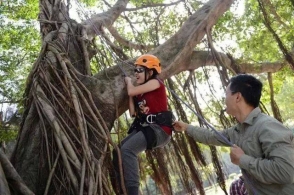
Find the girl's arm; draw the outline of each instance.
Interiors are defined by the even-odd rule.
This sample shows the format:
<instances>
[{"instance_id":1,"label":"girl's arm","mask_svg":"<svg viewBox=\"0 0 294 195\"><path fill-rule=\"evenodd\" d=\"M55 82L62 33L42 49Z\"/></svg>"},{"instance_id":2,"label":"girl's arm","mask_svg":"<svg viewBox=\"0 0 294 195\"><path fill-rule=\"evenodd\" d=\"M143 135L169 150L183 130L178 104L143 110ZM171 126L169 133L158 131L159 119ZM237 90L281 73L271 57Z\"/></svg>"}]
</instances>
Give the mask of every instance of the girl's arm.
<instances>
[{"instance_id":1,"label":"girl's arm","mask_svg":"<svg viewBox=\"0 0 294 195\"><path fill-rule=\"evenodd\" d=\"M131 117L135 117L135 109L134 100L132 96L129 96L129 113Z\"/></svg>"},{"instance_id":2,"label":"girl's arm","mask_svg":"<svg viewBox=\"0 0 294 195\"><path fill-rule=\"evenodd\" d=\"M147 82L143 84L138 86L134 86L131 81L131 78L129 77L125 77L125 81L127 86L128 95L130 96L134 96L148 92L152 91L160 87L160 84L158 80L156 79L152 79Z\"/></svg>"}]
</instances>

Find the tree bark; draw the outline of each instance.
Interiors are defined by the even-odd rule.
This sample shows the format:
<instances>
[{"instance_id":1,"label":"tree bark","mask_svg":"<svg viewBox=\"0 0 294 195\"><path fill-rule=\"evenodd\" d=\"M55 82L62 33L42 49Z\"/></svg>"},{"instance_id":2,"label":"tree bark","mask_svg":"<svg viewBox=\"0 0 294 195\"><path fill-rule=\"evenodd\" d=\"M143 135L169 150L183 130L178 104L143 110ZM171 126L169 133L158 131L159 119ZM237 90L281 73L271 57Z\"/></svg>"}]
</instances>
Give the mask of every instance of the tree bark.
<instances>
[{"instance_id":1,"label":"tree bark","mask_svg":"<svg viewBox=\"0 0 294 195\"><path fill-rule=\"evenodd\" d=\"M0 190L1 194L10 194L10 190L7 184L6 178L8 181L9 179L9 184L11 185L13 190L17 193L20 193L26 195L32 195L34 194L25 184L22 179L16 171L8 159L5 154L1 149L0 151L0 173L1 171L0 180Z\"/></svg>"},{"instance_id":2,"label":"tree bark","mask_svg":"<svg viewBox=\"0 0 294 195\"><path fill-rule=\"evenodd\" d=\"M103 27L111 26L124 10L129 1L123 0L118 0L115 5L106 12L96 15L80 24L78 24L69 18L67 6L61 1L40 0L40 26L43 39L43 43L39 57L36 61L27 82L25 109L24 116L16 146L11 158L11 162L27 186L36 194L54 194L58 193L75 194L111 194L110 184L107 178L108 163L110 157L107 152L109 144L113 144L109 134L115 120L127 110L128 100L121 68L130 76L133 68L124 64L117 65L100 72L92 77L89 65L90 57L87 48L87 42L100 33ZM203 66L214 65L210 53L193 50L195 47L231 5L234 0L211 0L207 4L191 15L179 30L163 44L154 49L151 53L159 57L163 66L162 79L166 79L180 72L187 70L193 70ZM226 66L231 66L231 60L224 54L219 54Z\"/></svg>"},{"instance_id":3,"label":"tree bark","mask_svg":"<svg viewBox=\"0 0 294 195\"><path fill-rule=\"evenodd\" d=\"M5 176L6 176L2 168L1 162L0 164L0 194L10 195L11 194L10 191L7 181Z\"/></svg>"}]
</instances>

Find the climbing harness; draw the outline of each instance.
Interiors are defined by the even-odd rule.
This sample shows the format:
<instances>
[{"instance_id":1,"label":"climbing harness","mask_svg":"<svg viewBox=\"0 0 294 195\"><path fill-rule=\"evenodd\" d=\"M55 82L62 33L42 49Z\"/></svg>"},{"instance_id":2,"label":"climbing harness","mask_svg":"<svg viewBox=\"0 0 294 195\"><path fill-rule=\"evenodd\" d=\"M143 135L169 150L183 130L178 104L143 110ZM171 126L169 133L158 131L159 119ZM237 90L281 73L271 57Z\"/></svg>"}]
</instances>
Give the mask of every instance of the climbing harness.
<instances>
[{"instance_id":1,"label":"climbing harness","mask_svg":"<svg viewBox=\"0 0 294 195\"><path fill-rule=\"evenodd\" d=\"M174 116L173 118L173 113L170 111L163 111L165 112L160 112L153 114L147 114L149 115L144 114L140 114L140 115L139 119L141 124L147 123L148 124L156 124L165 126L172 127Z\"/></svg>"}]
</instances>

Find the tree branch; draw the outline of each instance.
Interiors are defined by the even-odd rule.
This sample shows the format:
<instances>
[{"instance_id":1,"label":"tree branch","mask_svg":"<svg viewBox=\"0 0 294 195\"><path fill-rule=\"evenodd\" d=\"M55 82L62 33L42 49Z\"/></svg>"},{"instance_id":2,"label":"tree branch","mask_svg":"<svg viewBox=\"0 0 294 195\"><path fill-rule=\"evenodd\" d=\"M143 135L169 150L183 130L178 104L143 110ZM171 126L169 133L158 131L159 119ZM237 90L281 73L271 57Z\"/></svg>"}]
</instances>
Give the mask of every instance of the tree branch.
<instances>
[{"instance_id":1,"label":"tree branch","mask_svg":"<svg viewBox=\"0 0 294 195\"><path fill-rule=\"evenodd\" d=\"M178 31L168 40L163 44L156 48L152 53L161 58L162 65L165 69L161 74L163 78L167 78L184 70L187 64L189 64L191 60L191 55L196 45L199 44L202 39L206 33L206 29L211 29L216 22L231 5L233 2L233 0L218 1L211 0L192 15L188 19Z\"/></svg>"},{"instance_id":2,"label":"tree branch","mask_svg":"<svg viewBox=\"0 0 294 195\"><path fill-rule=\"evenodd\" d=\"M276 11L275 7L274 6L271 1L272 0L260 0L264 3L263 4L268 6L271 14L272 15L274 16L275 21L277 21L277 22L290 30L289 28L289 24L288 26L285 22L283 22L281 18Z\"/></svg>"},{"instance_id":3,"label":"tree branch","mask_svg":"<svg viewBox=\"0 0 294 195\"><path fill-rule=\"evenodd\" d=\"M292 56L285 46L280 38L276 33L272 27L270 22L269 17L267 13L263 3L262 0L258 0L259 5L261 10L263 14L264 19L264 23L268 30L270 31L274 38L277 42L280 49L285 57L285 58L289 63L292 69L294 70L294 60Z\"/></svg>"},{"instance_id":4,"label":"tree branch","mask_svg":"<svg viewBox=\"0 0 294 195\"><path fill-rule=\"evenodd\" d=\"M132 8L126 8L125 11L135 11L146 8L154 7L158 7L162 6L166 7L179 4L180 2L184 2L184 0L180 0L169 4L163 4L165 3L159 4L147 4L140 7Z\"/></svg>"},{"instance_id":5,"label":"tree branch","mask_svg":"<svg viewBox=\"0 0 294 195\"><path fill-rule=\"evenodd\" d=\"M125 9L129 1L130 0L118 0L113 7L112 7L107 11L103 13L94 15L89 19L88 19L81 23L84 25L86 29L88 37L88 39L92 39L96 34L99 34L99 30L102 26L106 27L111 26L114 22L120 15Z\"/></svg>"},{"instance_id":6,"label":"tree branch","mask_svg":"<svg viewBox=\"0 0 294 195\"><path fill-rule=\"evenodd\" d=\"M120 35L117 31L113 26L109 26L108 29L111 34L118 42L124 46L137 50L142 50L140 49L149 50L155 47L153 44L153 46L151 45L147 45L137 44L132 42L128 40L127 40L121 36Z\"/></svg>"},{"instance_id":7,"label":"tree branch","mask_svg":"<svg viewBox=\"0 0 294 195\"><path fill-rule=\"evenodd\" d=\"M0 164L0 194L10 195L10 191L7 181L5 177L4 171L3 171L1 163Z\"/></svg>"}]
</instances>

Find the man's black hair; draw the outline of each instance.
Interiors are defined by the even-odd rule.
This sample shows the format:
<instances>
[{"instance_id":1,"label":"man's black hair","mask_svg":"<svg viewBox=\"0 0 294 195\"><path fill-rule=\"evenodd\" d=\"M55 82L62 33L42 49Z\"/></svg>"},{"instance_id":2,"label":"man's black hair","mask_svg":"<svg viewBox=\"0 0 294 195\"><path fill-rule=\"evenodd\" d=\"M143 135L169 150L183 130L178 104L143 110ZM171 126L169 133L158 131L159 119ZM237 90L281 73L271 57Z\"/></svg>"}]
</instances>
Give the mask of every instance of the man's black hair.
<instances>
[{"instance_id":1,"label":"man's black hair","mask_svg":"<svg viewBox=\"0 0 294 195\"><path fill-rule=\"evenodd\" d=\"M232 92L232 94L234 94L238 92L240 92L244 98L247 104L251 105L255 108L258 107L260 101L262 89L262 85L261 81L260 81L253 76L251 75L244 74L240 74L240 75L235 76L230 79L230 89Z\"/></svg>"}]
</instances>

